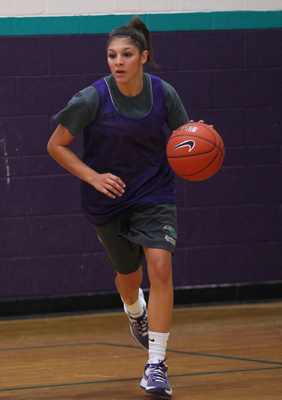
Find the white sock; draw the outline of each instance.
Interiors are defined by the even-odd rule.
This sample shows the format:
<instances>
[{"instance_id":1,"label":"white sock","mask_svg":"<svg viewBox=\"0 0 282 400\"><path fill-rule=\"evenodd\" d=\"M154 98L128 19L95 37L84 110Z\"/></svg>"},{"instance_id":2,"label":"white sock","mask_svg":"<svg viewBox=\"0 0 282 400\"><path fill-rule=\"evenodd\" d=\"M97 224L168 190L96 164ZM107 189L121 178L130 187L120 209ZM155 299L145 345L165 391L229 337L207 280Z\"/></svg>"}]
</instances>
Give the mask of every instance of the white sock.
<instances>
[{"instance_id":1,"label":"white sock","mask_svg":"<svg viewBox=\"0 0 282 400\"><path fill-rule=\"evenodd\" d=\"M139 295L137 300L134 304L130 305L129 305L124 302L124 309L126 313L128 313L133 316L138 316L142 314L144 310L144 307L146 307L146 301L145 303L143 292L141 288L139 288Z\"/></svg>"},{"instance_id":2,"label":"white sock","mask_svg":"<svg viewBox=\"0 0 282 400\"><path fill-rule=\"evenodd\" d=\"M149 363L157 363L165 358L168 339L169 337L169 333L165 333L153 332L149 331Z\"/></svg>"}]
</instances>

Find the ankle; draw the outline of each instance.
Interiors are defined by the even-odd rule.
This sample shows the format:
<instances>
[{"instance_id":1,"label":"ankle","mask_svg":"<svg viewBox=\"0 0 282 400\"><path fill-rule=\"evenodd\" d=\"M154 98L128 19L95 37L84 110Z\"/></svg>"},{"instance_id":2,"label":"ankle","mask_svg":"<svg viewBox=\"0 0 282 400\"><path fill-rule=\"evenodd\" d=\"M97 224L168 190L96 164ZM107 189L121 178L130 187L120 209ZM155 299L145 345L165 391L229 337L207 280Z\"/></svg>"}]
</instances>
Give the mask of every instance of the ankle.
<instances>
[{"instance_id":1,"label":"ankle","mask_svg":"<svg viewBox=\"0 0 282 400\"><path fill-rule=\"evenodd\" d=\"M149 331L149 362L152 363L156 363L155 359L159 361L156 362L162 361L164 358L165 360L167 344L169 336L169 333L162 333Z\"/></svg>"},{"instance_id":2,"label":"ankle","mask_svg":"<svg viewBox=\"0 0 282 400\"><path fill-rule=\"evenodd\" d=\"M145 302L143 293L142 289L139 289L139 291L137 301L132 304L126 304L123 300L124 305L124 309L126 313L136 317L140 315L144 312L144 310L146 307L146 302Z\"/></svg>"}]
</instances>

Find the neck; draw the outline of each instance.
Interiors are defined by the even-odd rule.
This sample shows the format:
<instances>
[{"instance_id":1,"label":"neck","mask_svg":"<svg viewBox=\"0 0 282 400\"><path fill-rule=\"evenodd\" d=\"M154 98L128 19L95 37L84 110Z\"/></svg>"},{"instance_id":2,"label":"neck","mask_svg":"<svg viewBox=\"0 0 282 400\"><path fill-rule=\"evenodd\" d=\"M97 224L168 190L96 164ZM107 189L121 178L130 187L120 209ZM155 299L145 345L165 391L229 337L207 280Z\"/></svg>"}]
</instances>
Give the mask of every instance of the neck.
<instances>
[{"instance_id":1,"label":"neck","mask_svg":"<svg viewBox=\"0 0 282 400\"><path fill-rule=\"evenodd\" d=\"M137 96L142 91L143 87L143 73L142 76L138 79L133 82L129 82L125 84L116 81L116 84L121 93L126 96L131 97Z\"/></svg>"}]
</instances>

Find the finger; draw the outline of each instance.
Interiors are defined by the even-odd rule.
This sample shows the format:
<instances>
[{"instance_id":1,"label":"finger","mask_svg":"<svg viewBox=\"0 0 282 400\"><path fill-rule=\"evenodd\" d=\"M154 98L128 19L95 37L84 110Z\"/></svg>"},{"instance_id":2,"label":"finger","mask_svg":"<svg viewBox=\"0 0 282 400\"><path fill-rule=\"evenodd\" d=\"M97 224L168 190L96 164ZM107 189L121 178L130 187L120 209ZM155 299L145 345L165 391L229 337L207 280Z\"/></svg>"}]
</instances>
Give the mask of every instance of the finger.
<instances>
[{"instance_id":1,"label":"finger","mask_svg":"<svg viewBox=\"0 0 282 400\"><path fill-rule=\"evenodd\" d=\"M105 191L105 194L109 197L114 199L117 197L114 195L109 191Z\"/></svg>"},{"instance_id":2,"label":"finger","mask_svg":"<svg viewBox=\"0 0 282 400\"><path fill-rule=\"evenodd\" d=\"M108 192L110 192L120 197L124 194L113 187L110 187L108 190Z\"/></svg>"},{"instance_id":3,"label":"finger","mask_svg":"<svg viewBox=\"0 0 282 400\"><path fill-rule=\"evenodd\" d=\"M117 190L112 186L111 185L107 185L107 189L105 186L105 190L104 188L103 193L104 193L108 196L112 198L116 198L116 195L120 197L122 196L122 193Z\"/></svg>"},{"instance_id":4,"label":"finger","mask_svg":"<svg viewBox=\"0 0 282 400\"><path fill-rule=\"evenodd\" d=\"M113 181L106 183L104 183L103 188L103 193L108 194L106 195L112 194L109 196L115 198L115 195L120 196L118 197L122 196L125 191L124 190L120 185Z\"/></svg>"},{"instance_id":5,"label":"finger","mask_svg":"<svg viewBox=\"0 0 282 400\"><path fill-rule=\"evenodd\" d=\"M110 187L109 189L113 191L115 193L119 195L122 195L125 191L121 185L114 181L113 181L109 183Z\"/></svg>"},{"instance_id":6,"label":"finger","mask_svg":"<svg viewBox=\"0 0 282 400\"><path fill-rule=\"evenodd\" d=\"M111 179L115 182L120 186L123 188L127 187L126 186L124 182L118 177L114 175L110 175L110 179Z\"/></svg>"},{"instance_id":7,"label":"finger","mask_svg":"<svg viewBox=\"0 0 282 400\"><path fill-rule=\"evenodd\" d=\"M100 192L108 196L109 197L114 199L116 197L111 191L106 189L107 188L102 188L101 187Z\"/></svg>"}]
</instances>

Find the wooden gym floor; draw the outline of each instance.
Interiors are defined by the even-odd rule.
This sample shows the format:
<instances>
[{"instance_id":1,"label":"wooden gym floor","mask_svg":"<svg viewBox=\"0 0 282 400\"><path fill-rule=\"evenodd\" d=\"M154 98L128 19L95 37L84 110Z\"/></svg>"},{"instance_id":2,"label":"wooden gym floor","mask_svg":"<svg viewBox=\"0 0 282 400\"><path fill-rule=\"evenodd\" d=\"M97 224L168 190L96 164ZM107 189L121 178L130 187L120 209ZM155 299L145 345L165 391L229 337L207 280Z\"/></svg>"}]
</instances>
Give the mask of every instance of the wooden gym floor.
<instances>
[{"instance_id":1,"label":"wooden gym floor","mask_svg":"<svg viewBox=\"0 0 282 400\"><path fill-rule=\"evenodd\" d=\"M143 400L156 398L146 394L139 386L140 381L147 358L147 352L139 347L129 334L127 319L124 313L97 314L24 320L0 321L0 398L20 400L40 399L65 400ZM167 360L169 381L173 391L173 400L241 399L239 400L282 399L282 302L251 305L236 305L196 308L180 308L174 310Z\"/></svg>"}]
</instances>

